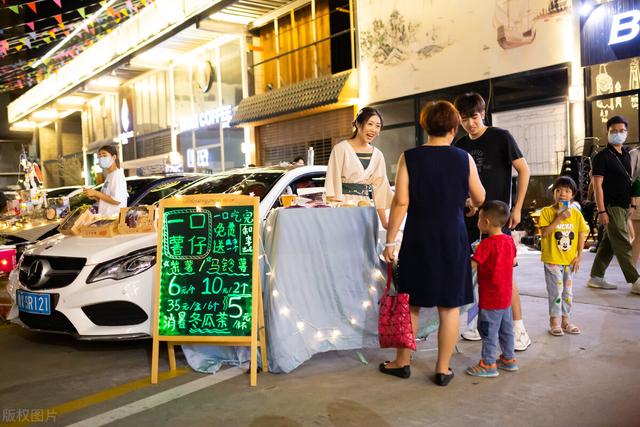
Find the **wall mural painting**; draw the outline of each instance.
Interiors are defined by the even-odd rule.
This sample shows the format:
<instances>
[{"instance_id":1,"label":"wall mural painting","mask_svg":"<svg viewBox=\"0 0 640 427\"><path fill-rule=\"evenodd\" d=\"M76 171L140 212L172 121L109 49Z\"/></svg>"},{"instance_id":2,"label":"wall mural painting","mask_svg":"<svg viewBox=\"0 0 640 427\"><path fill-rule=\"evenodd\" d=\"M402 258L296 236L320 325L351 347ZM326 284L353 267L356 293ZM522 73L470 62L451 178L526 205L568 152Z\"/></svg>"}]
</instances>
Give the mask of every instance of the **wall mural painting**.
<instances>
[{"instance_id":1,"label":"wall mural painting","mask_svg":"<svg viewBox=\"0 0 640 427\"><path fill-rule=\"evenodd\" d=\"M628 74L626 68L626 61L620 61L612 63L599 64L595 76L595 95L602 95L615 94L623 91L640 89L640 58L633 58L628 61ZM601 123L605 124L611 116L618 114L625 115L623 111L631 111L626 109L629 108L639 110L638 95L632 95L625 97L616 96L611 98L599 99L595 103ZM628 76L628 81L624 81Z\"/></svg>"},{"instance_id":2,"label":"wall mural painting","mask_svg":"<svg viewBox=\"0 0 640 427\"><path fill-rule=\"evenodd\" d=\"M399 0L362 0L358 9L359 38L361 50L361 68L366 67L361 87L361 95L372 101L379 101L483 79L566 62L570 60L572 40L566 40L566 27L571 25L570 1L566 0L495 0L479 6L477 2L466 0L453 0L447 1L425 0L410 2Z\"/></svg>"}]
</instances>

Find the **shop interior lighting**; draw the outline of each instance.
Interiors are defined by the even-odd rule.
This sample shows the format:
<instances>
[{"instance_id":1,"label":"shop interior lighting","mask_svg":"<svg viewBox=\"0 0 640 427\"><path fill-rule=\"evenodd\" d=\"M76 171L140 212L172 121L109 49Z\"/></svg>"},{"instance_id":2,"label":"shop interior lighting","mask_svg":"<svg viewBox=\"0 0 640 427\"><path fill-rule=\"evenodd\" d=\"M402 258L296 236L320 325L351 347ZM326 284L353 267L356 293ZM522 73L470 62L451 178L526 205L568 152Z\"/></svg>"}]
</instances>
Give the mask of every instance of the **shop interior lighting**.
<instances>
[{"instance_id":1,"label":"shop interior lighting","mask_svg":"<svg viewBox=\"0 0 640 427\"><path fill-rule=\"evenodd\" d=\"M253 18L229 14L221 12L217 12L209 16L210 19L233 23L237 24L246 25L253 21Z\"/></svg>"},{"instance_id":2,"label":"shop interior lighting","mask_svg":"<svg viewBox=\"0 0 640 427\"><path fill-rule=\"evenodd\" d=\"M118 88L121 83L120 79L110 76L103 76L89 82L89 86L93 86L111 88Z\"/></svg>"},{"instance_id":3,"label":"shop interior lighting","mask_svg":"<svg viewBox=\"0 0 640 427\"><path fill-rule=\"evenodd\" d=\"M59 115L58 111L49 109L45 110L40 110L33 113L31 117L35 120L40 121L47 121L58 119Z\"/></svg>"},{"instance_id":4,"label":"shop interior lighting","mask_svg":"<svg viewBox=\"0 0 640 427\"><path fill-rule=\"evenodd\" d=\"M62 98L61 98L56 101L59 104L65 106L79 106L77 107L84 105L86 101L86 99L80 96L67 96Z\"/></svg>"},{"instance_id":5,"label":"shop interior lighting","mask_svg":"<svg viewBox=\"0 0 640 427\"><path fill-rule=\"evenodd\" d=\"M36 123L31 121L26 120L22 120L11 125L10 131L25 131L32 130L36 127Z\"/></svg>"},{"instance_id":6,"label":"shop interior lighting","mask_svg":"<svg viewBox=\"0 0 640 427\"><path fill-rule=\"evenodd\" d=\"M39 66L67 44L71 40L78 34L83 31L91 24L105 11L113 5L117 0L109 0L108 2L104 3L100 9L99 9L87 19L84 20L81 25L77 26L74 30L59 43L39 59L30 66L34 69Z\"/></svg>"}]
</instances>

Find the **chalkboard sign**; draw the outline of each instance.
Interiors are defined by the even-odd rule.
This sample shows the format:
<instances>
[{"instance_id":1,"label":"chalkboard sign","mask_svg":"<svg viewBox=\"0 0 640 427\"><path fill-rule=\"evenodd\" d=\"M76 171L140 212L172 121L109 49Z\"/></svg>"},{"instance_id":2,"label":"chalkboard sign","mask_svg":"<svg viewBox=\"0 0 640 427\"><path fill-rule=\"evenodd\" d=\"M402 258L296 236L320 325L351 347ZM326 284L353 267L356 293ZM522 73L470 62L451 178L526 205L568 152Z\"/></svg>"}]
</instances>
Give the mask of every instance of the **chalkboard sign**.
<instances>
[{"instance_id":1,"label":"chalkboard sign","mask_svg":"<svg viewBox=\"0 0 640 427\"><path fill-rule=\"evenodd\" d=\"M262 346L264 340L257 337L257 323L264 325L257 261L258 245L258 198L247 196L219 195L193 195L162 200L160 204L158 229L157 278L154 296L154 352L159 341L184 342L205 342L253 346ZM175 364L172 345L169 345L170 364ZM155 364L152 368L152 383L157 372L157 361L154 357ZM262 351L264 364L266 364L265 351ZM252 371L256 364L252 358Z\"/></svg>"}]
</instances>

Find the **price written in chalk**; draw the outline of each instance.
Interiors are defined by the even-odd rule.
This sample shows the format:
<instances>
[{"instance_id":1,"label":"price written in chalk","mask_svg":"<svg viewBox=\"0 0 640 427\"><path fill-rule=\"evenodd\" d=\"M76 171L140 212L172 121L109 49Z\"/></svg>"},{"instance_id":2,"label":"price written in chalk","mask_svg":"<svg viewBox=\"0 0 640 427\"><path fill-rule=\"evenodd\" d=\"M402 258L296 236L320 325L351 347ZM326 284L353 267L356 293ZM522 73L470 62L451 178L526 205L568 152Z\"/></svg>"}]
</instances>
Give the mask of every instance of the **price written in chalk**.
<instances>
[{"instance_id":1,"label":"price written in chalk","mask_svg":"<svg viewBox=\"0 0 640 427\"><path fill-rule=\"evenodd\" d=\"M160 268L159 334L166 336L251 336L252 289L254 234L253 206L192 207L165 208L163 216L162 245Z\"/></svg>"}]
</instances>

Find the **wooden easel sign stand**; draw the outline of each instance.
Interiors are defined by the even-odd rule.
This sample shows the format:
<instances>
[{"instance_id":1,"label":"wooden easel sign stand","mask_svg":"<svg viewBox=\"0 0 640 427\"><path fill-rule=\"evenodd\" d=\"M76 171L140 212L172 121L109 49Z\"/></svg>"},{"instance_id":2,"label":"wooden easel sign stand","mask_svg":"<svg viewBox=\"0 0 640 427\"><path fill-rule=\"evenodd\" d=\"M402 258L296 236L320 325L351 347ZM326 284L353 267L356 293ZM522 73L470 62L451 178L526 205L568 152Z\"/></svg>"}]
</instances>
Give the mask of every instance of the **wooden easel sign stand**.
<instances>
[{"instance_id":1,"label":"wooden easel sign stand","mask_svg":"<svg viewBox=\"0 0 640 427\"><path fill-rule=\"evenodd\" d=\"M151 383L158 382L159 348L160 341L167 341L170 371L176 370L174 345L190 343L241 346L250 346L250 386L257 384L257 348L261 349L262 369L267 372L267 364L264 315L258 263L259 215L259 198L250 196L217 194L180 196L160 201L158 216L157 271L154 286L154 305Z\"/></svg>"}]
</instances>

